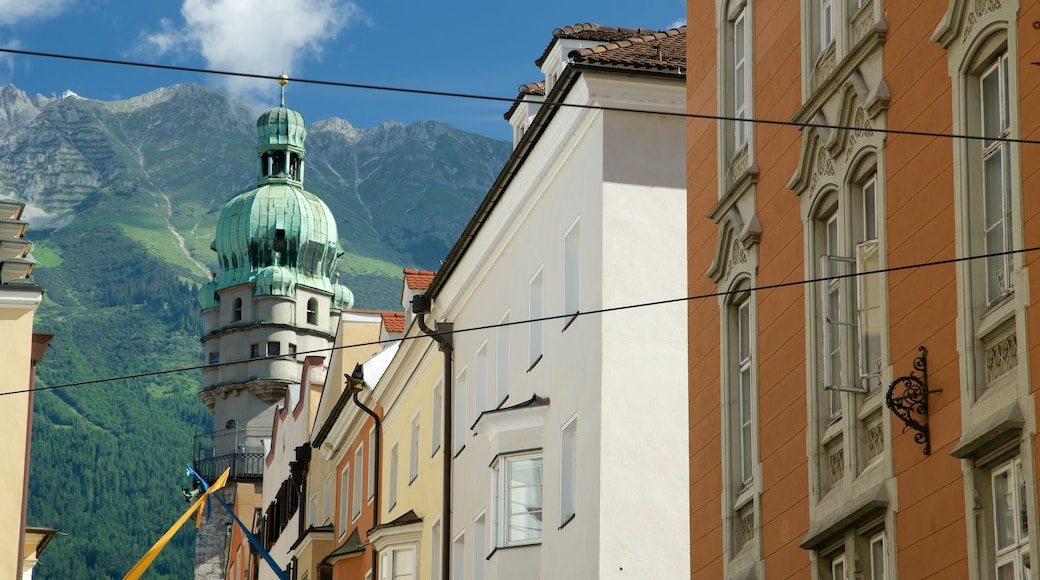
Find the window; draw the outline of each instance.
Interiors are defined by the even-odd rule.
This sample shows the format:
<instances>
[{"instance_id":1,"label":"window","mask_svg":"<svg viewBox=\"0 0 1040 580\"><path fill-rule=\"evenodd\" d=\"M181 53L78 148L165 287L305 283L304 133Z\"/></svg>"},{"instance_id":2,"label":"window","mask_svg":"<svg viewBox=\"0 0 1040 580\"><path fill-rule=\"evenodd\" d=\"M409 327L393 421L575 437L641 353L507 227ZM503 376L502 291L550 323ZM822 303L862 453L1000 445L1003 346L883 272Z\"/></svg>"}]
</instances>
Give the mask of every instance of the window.
<instances>
[{"instance_id":1,"label":"window","mask_svg":"<svg viewBox=\"0 0 1040 580\"><path fill-rule=\"evenodd\" d=\"M432 434L431 432L432 445L431 456L436 453L438 449L440 449L443 436L442 429L442 419L444 411L443 406L443 386L439 384L434 390L433 398L432 425Z\"/></svg>"},{"instance_id":2,"label":"window","mask_svg":"<svg viewBox=\"0 0 1040 580\"><path fill-rule=\"evenodd\" d=\"M338 534L341 538L345 534L349 521L347 517L348 511L348 506L350 482L349 476L350 468L349 464L343 468L340 474L339 491L339 525Z\"/></svg>"},{"instance_id":3,"label":"window","mask_svg":"<svg viewBox=\"0 0 1040 580\"><path fill-rule=\"evenodd\" d=\"M323 513L322 522L326 524L330 523L331 519L332 487L332 476L331 474L326 477L324 482L323 495Z\"/></svg>"},{"instance_id":4,"label":"window","mask_svg":"<svg viewBox=\"0 0 1040 580\"><path fill-rule=\"evenodd\" d=\"M886 580L887 576L887 567L886 563L884 533L879 533L871 538L869 543L870 559L870 580Z\"/></svg>"},{"instance_id":5,"label":"window","mask_svg":"<svg viewBox=\"0 0 1040 580\"><path fill-rule=\"evenodd\" d=\"M880 270L877 178L871 166L861 177L849 184L848 208L839 204L819 220L821 250L819 276L824 279L820 282L822 310L823 388L830 390L828 410L832 421L842 415L840 391L871 393L879 391L881 386L882 346L881 309L882 281L878 274L851 276L858 273Z\"/></svg>"},{"instance_id":6,"label":"window","mask_svg":"<svg viewBox=\"0 0 1040 580\"><path fill-rule=\"evenodd\" d=\"M577 470L577 433L578 419L574 417L564 425L561 431L561 487L560 528L564 526L575 516L577 488L576 482Z\"/></svg>"},{"instance_id":7,"label":"window","mask_svg":"<svg viewBox=\"0 0 1040 580\"><path fill-rule=\"evenodd\" d=\"M254 343L250 345L250 358L259 358L260 354L259 343Z\"/></svg>"},{"instance_id":8,"label":"window","mask_svg":"<svg viewBox=\"0 0 1040 580\"><path fill-rule=\"evenodd\" d=\"M1008 55L1004 53L995 59L993 63L981 74L979 94L981 127L983 136L981 162L983 204L983 247L986 254L1005 252L1013 247L1011 212L1010 142L998 140L1010 136L1010 125L1008 83ZM1013 254L987 257L985 264L986 304L992 305L1008 294L1012 287L1010 274L1013 267Z\"/></svg>"},{"instance_id":9,"label":"window","mask_svg":"<svg viewBox=\"0 0 1040 580\"><path fill-rule=\"evenodd\" d=\"M485 580L486 553L486 535L485 516L483 512L474 520L472 564L472 576L473 580Z\"/></svg>"},{"instance_id":10,"label":"window","mask_svg":"<svg viewBox=\"0 0 1040 580\"><path fill-rule=\"evenodd\" d=\"M382 560L379 568L381 580L412 580L416 577L415 562L415 548L411 547L404 548L394 548L386 550L382 553Z\"/></svg>"},{"instance_id":11,"label":"window","mask_svg":"<svg viewBox=\"0 0 1040 580\"><path fill-rule=\"evenodd\" d=\"M317 524L317 493L312 493L308 501L307 510L307 522L309 527L315 527Z\"/></svg>"},{"instance_id":12,"label":"window","mask_svg":"<svg viewBox=\"0 0 1040 580\"><path fill-rule=\"evenodd\" d=\"M1030 577L1029 532L1027 509L1027 484L1023 472L1023 464L1019 457L999 466L992 471L992 487L993 539L996 558L996 579L1017 579Z\"/></svg>"},{"instance_id":13,"label":"window","mask_svg":"<svg viewBox=\"0 0 1040 580\"><path fill-rule=\"evenodd\" d=\"M510 344L509 334L510 330L508 313L499 321L499 325L496 331L497 337L496 396L495 407L499 408L506 399L508 395L509 362Z\"/></svg>"},{"instance_id":14,"label":"window","mask_svg":"<svg viewBox=\"0 0 1040 580\"><path fill-rule=\"evenodd\" d=\"M242 320L242 310L243 302L241 298L235 298L233 303L232 314L232 322L237 322Z\"/></svg>"},{"instance_id":15,"label":"window","mask_svg":"<svg viewBox=\"0 0 1040 580\"><path fill-rule=\"evenodd\" d=\"M473 418L475 422L480 414L487 409L487 384L488 382L487 343L484 343L476 353L474 365L474 411Z\"/></svg>"},{"instance_id":16,"label":"window","mask_svg":"<svg viewBox=\"0 0 1040 580\"><path fill-rule=\"evenodd\" d=\"M460 533L453 542L452 549L452 572L451 576L452 580L465 580L465 540L464 533Z\"/></svg>"},{"instance_id":17,"label":"window","mask_svg":"<svg viewBox=\"0 0 1040 580\"><path fill-rule=\"evenodd\" d=\"M833 557L830 563L831 576L831 580L848 580L846 572L845 559L843 554Z\"/></svg>"},{"instance_id":18,"label":"window","mask_svg":"<svg viewBox=\"0 0 1040 580\"><path fill-rule=\"evenodd\" d=\"M395 443L391 450L389 461L389 476L388 487L389 495L388 500L390 510L396 505L397 501L398 467L398 445Z\"/></svg>"},{"instance_id":19,"label":"window","mask_svg":"<svg viewBox=\"0 0 1040 580\"><path fill-rule=\"evenodd\" d=\"M737 426L739 430L739 472L742 485L746 485L751 482L753 475L753 431L752 416L753 396L751 369L752 361L750 346L751 342L750 329L750 296L744 296L742 301L736 306L737 317L736 332L736 365L735 371L738 395L737 406L738 415Z\"/></svg>"},{"instance_id":20,"label":"window","mask_svg":"<svg viewBox=\"0 0 1040 580\"><path fill-rule=\"evenodd\" d=\"M825 48L834 40L835 32L834 20L835 22L833 0L819 0L819 6L820 28L819 32L820 44L821 49Z\"/></svg>"},{"instance_id":21,"label":"window","mask_svg":"<svg viewBox=\"0 0 1040 580\"><path fill-rule=\"evenodd\" d=\"M369 451L367 465L367 487L368 491L367 498L370 502L374 498L375 492L375 481L376 449L374 445L375 439L375 427L372 427L369 432L368 439L368 445Z\"/></svg>"},{"instance_id":22,"label":"window","mask_svg":"<svg viewBox=\"0 0 1040 580\"><path fill-rule=\"evenodd\" d=\"M267 342L267 356L276 356L280 355L280 342Z\"/></svg>"},{"instance_id":23,"label":"window","mask_svg":"<svg viewBox=\"0 0 1040 580\"><path fill-rule=\"evenodd\" d=\"M316 325L318 322L317 310L318 306L316 298L311 298L307 301L306 310L306 318L308 324Z\"/></svg>"},{"instance_id":24,"label":"window","mask_svg":"<svg viewBox=\"0 0 1040 580\"><path fill-rule=\"evenodd\" d=\"M409 486L417 477L419 466L419 450L420 428L420 416L418 412L412 420L411 428L410 439Z\"/></svg>"},{"instance_id":25,"label":"window","mask_svg":"<svg viewBox=\"0 0 1040 580\"><path fill-rule=\"evenodd\" d=\"M542 533L542 492L543 472L541 455L526 455L500 457L496 467L495 505L496 512L497 546L502 547L535 543L540 542Z\"/></svg>"},{"instance_id":26,"label":"window","mask_svg":"<svg viewBox=\"0 0 1040 580\"><path fill-rule=\"evenodd\" d=\"M563 328L566 329L573 321L579 311L580 281L580 221L574 223L567 232L564 237L564 313L571 315L564 319Z\"/></svg>"},{"instance_id":27,"label":"window","mask_svg":"<svg viewBox=\"0 0 1040 580\"><path fill-rule=\"evenodd\" d=\"M297 345L293 343L289 343L288 346L288 354L293 355L297 354Z\"/></svg>"},{"instance_id":28,"label":"window","mask_svg":"<svg viewBox=\"0 0 1040 580\"><path fill-rule=\"evenodd\" d=\"M543 339L542 332L542 323L539 319L543 317L542 271L539 271L531 280L529 286L529 320L528 324L529 344L529 369L533 368L542 358Z\"/></svg>"},{"instance_id":29,"label":"window","mask_svg":"<svg viewBox=\"0 0 1040 580\"><path fill-rule=\"evenodd\" d=\"M219 353L215 352L209 354L209 363L210 365L214 365L219 364Z\"/></svg>"},{"instance_id":30,"label":"window","mask_svg":"<svg viewBox=\"0 0 1040 580\"><path fill-rule=\"evenodd\" d=\"M363 446L359 446L355 453L354 460L354 473L353 486L351 496L351 504L352 508L351 515L351 520L354 521L360 516L362 504L363 483L364 473L362 466L364 465L363 456L364 449Z\"/></svg>"},{"instance_id":31,"label":"window","mask_svg":"<svg viewBox=\"0 0 1040 580\"><path fill-rule=\"evenodd\" d=\"M745 6L731 23L732 45L732 85L731 90L732 110L727 112L737 119L746 119L748 115L749 89L748 79L750 70L747 62L749 44L749 36L746 29L747 20L746 16L747 10ZM733 152L738 151L747 143L748 123L736 120L733 124Z\"/></svg>"},{"instance_id":32,"label":"window","mask_svg":"<svg viewBox=\"0 0 1040 580\"><path fill-rule=\"evenodd\" d=\"M430 578L441 578L441 570L440 559L442 551L441 546L442 537L441 530L441 525L439 521L432 526L431 555L431 571Z\"/></svg>"},{"instance_id":33,"label":"window","mask_svg":"<svg viewBox=\"0 0 1040 580\"><path fill-rule=\"evenodd\" d=\"M454 387L453 402L453 454L457 454L462 451L466 442L467 420L466 416L467 400L466 369L457 375Z\"/></svg>"}]
</instances>

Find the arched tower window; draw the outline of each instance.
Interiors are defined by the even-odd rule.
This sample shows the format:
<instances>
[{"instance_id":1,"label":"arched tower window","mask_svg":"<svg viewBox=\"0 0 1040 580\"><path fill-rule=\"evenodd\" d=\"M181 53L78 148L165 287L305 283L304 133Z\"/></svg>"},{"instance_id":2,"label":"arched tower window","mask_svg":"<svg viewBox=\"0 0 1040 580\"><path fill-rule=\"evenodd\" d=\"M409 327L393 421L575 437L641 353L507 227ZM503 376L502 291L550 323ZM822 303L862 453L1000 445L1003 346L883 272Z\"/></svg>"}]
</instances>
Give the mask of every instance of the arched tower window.
<instances>
[{"instance_id":1,"label":"arched tower window","mask_svg":"<svg viewBox=\"0 0 1040 580\"><path fill-rule=\"evenodd\" d=\"M307 303L307 323L312 324L317 324L317 300L314 298L310 298Z\"/></svg>"},{"instance_id":2,"label":"arched tower window","mask_svg":"<svg viewBox=\"0 0 1040 580\"><path fill-rule=\"evenodd\" d=\"M242 298L236 298L233 304L232 322L242 321Z\"/></svg>"}]
</instances>

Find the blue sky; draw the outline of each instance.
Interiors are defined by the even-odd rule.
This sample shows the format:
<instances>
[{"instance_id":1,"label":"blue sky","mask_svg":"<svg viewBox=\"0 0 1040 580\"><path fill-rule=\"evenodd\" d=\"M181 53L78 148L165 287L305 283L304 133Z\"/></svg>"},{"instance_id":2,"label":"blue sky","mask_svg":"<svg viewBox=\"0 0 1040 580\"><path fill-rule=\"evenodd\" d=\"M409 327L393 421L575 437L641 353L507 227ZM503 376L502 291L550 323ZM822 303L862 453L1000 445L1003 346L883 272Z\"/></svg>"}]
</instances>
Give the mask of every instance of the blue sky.
<instances>
[{"instance_id":1,"label":"blue sky","mask_svg":"<svg viewBox=\"0 0 1040 580\"><path fill-rule=\"evenodd\" d=\"M605 0L586 2L571 0L526 0L520 3L483 0L433 2L426 0L65 0L0 0L0 46L36 51L275 75L283 72L303 78L512 97L520 84L538 80L539 71L533 63L550 41L552 28L584 22L613 26L666 28L685 22L685 0ZM0 84L13 84L29 93L49 96L69 89L86 98L109 100L133 97L159 87L188 82L216 87L263 106L277 105L278 91L273 81L259 82L197 74L74 62L19 55L0 55ZM511 133L501 116L508 104L299 84L287 88L287 104L301 111L309 122L334 115L362 129L391 120L407 123L434 119L503 140Z\"/></svg>"}]
</instances>

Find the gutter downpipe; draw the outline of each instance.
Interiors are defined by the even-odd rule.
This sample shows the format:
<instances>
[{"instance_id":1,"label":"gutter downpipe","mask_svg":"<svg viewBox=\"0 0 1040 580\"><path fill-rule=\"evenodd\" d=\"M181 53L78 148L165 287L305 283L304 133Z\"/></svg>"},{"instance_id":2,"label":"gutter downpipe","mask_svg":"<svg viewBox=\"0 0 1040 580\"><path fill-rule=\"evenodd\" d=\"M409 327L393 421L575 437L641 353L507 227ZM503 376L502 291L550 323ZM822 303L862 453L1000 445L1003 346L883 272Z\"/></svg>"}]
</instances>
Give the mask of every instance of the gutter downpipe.
<instances>
[{"instance_id":1,"label":"gutter downpipe","mask_svg":"<svg viewBox=\"0 0 1040 580\"><path fill-rule=\"evenodd\" d=\"M451 544L448 540L451 536L452 461L454 457L449 449L450 437L453 432L453 387L452 380L453 324L448 322L437 322L435 329L428 328L424 317L430 310L430 300L423 294L412 297L412 311L421 330L437 342L440 350L444 353L444 389L442 449L443 459L443 493L441 522L442 526L441 541L441 580L450 580L450 570Z\"/></svg>"},{"instance_id":2,"label":"gutter downpipe","mask_svg":"<svg viewBox=\"0 0 1040 580\"><path fill-rule=\"evenodd\" d=\"M361 403L358 397L364 385L363 365L359 362L351 375L345 376L353 393L352 398L354 403L374 420L375 426L373 448L369 453L374 453L373 494L373 505L374 511L372 529L378 527L380 520L380 456L382 423L380 417L373 410ZM372 578L378 578L378 552L372 545Z\"/></svg>"}]
</instances>

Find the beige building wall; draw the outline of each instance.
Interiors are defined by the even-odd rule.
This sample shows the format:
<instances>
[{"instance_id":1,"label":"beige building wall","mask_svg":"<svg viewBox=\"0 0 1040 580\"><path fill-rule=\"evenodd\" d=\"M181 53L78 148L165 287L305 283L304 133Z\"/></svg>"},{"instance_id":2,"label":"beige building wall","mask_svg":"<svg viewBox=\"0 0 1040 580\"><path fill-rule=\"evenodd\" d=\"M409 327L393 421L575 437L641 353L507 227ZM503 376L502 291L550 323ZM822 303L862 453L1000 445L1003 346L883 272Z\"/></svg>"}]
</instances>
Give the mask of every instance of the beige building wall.
<instances>
[{"instance_id":1,"label":"beige building wall","mask_svg":"<svg viewBox=\"0 0 1040 580\"><path fill-rule=\"evenodd\" d=\"M22 536L24 532L28 477L31 406L32 399L26 390L30 387L33 321L35 312L42 299L42 292L37 289L25 290L1 286L0 291L0 336L4 337L3 346L0 350L0 394L4 403L4 419L0 424L0 457L5 458L4 469L0 470L0 577L18 577L22 570Z\"/></svg>"}]
</instances>

